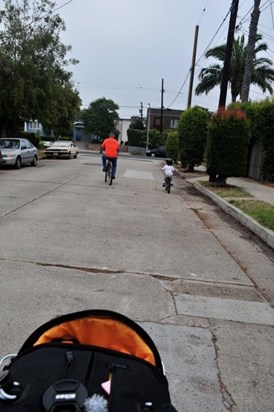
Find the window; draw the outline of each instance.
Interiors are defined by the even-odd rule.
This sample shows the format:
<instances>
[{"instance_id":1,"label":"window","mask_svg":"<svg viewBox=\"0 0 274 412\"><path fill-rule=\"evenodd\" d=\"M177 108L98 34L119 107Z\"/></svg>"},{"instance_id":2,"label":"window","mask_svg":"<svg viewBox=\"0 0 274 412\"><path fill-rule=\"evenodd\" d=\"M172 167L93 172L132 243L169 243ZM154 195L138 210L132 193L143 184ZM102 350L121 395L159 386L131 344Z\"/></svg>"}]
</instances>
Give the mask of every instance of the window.
<instances>
[{"instance_id":1,"label":"window","mask_svg":"<svg viewBox=\"0 0 274 412\"><path fill-rule=\"evenodd\" d=\"M156 126L160 126L161 122L161 118L157 117L155 117L154 120L154 125Z\"/></svg>"},{"instance_id":2,"label":"window","mask_svg":"<svg viewBox=\"0 0 274 412\"><path fill-rule=\"evenodd\" d=\"M174 129L177 128L179 119L177 118L172 118L170 121L170 128Z\"/></svg>"}]
</instances>

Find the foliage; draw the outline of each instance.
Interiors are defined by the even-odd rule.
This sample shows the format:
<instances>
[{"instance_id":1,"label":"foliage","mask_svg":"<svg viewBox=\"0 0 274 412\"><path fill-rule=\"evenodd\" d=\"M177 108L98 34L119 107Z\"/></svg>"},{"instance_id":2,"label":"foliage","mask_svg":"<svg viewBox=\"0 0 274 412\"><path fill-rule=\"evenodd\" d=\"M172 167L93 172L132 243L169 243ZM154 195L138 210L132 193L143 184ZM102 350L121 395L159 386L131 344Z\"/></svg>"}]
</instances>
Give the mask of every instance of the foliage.
<instances>
[{"instance_id":1,"label":"foliage","mask_svg":"<svg viewBox=\"0 0 274 412\"><path fill-rule=\"evenodd\" d=\"M250 200L231 200L230 203L240 209L245 213L260 223L260 224L273 231L274 229L274 206L262 201Z\"/></svg>"},{"instance_id":2,"label":"foliage","mask_svg":"<svg viewBox=\"0 0 274 412\"><path fill-rule=\"evenodd\" d=\"M179 146L179 154L182 166L187 167L189 171L193 171L195 166L200 165L204 159L204 154L206 145L207 135L207 126L209 119L208 112L198 107L194 107L183 112L180 118L178 126Z\"/></svg>"},{"instance_id":3,"label":"foliage","mask_svg":"<svg viewBox=\"0 0 274 412\"><path fill-rule=\"evenodd\" d=\"M113 100L102 97L90 103L89 108L82 111L82 117L84 124L85 130L94 134L102 138L106 138L110 132L115 130L115 124L119 117L117 111L119 107Z\"/></svg>"},{"instance_id":4,"label":"foliage","mask_svg":"<svg viewBox=\"0 0 274 412\"><path fill-rule=\"evenodd\" d=\"M179 139L178 132L176 131L169 131L167 134L166 142L165 143L165 147L166 155L168 158L172 158L175 162L177 162L179 153Z\"/></svg>"},{"instance_id":5,"label":"foliage","mask_svg":"<svg viewBox=\"0 0 274 412\"><path fill-rule=\"evenodd\" d=\"M261 169L261 176L264 180L269 181L274 181L274 137L273 133L274 115L274 99L266 99L260 102L237 103L229 107L237 107L244 111L250 121L251 125L251 143L255 141L260 141L263 153Z\"/></svg>"},{"instance_id":6,"label":"foliage","mask_svg":"<svg viewBox=\"0 0 274 412\"><path fill-rule=\"evenodd\" d=\"M221 184L225 184L227 178L232 176L236 177L246 175L247 152L250 136L250 129L249 122L244 112L236 109L234 110L220 110L211 117L211 120L208 126L208 136L206 152L207 171L209 175L217 175L217 181Z\"/></svg>"},{"instance_id":7,"label":"foliage","mask_svg":"<svg viewBox=\"0 0 274 412\"><path fill-rule=\"evenodd\" d=\"M266 100L257 104L256 105L256 123L254 129L256 134L260 135L260 139L262 147L263 153L263 157L261 169L261 175L264 180L270 181L274 182L274 136L273 132L274 116L274 101Z\"/></svg>"},{"instance_id":8,"label":"foliage","mask_svg":"<svg viewBox=\"0 0 274 412\"><path fill-rule=\"evenodd\" d=\"M162 135L158 130L154 129L150 129L149 132L149 147L151 148L155 148L160 146L165 145L166 140L167 136L167 132L164 132Z\"/></svg>"},{"instance_id":9,"label":"foliage","mask_svg":"<svg viewBox=\"0 0 274 412\"><path fill-rule=\"evenodd\" d=\"M39 148L40 146L40 137L31 132L20 132L19 137L28 139L35 147Z\"/></svg>"},{"instance_id":10,"label":"foliage","mask_svg":"<svg viewBox=\"0 0 274 412\"><path fill-rule=\"evenodd\" d=\"M14 133L21 128L22 120L27 119L36 119L51 126L51 119L54 115L54 101L57 92L61 94L64 90L69 90L69 95L74 97L68 103L72 106L69 111L62 114L61 122L70 122L74 112L79 109L80 98L71 81L71 73L65 70L68 64L77 64L76 60L67 60L66 55L72 47L63 45L60 40L60 32L65 30L65 23L55 11L56 3L50 0L38 0L34 2L30 0L24 0L21 6L16 0L4 0L4 9L0 11L0 20L2 29L0 33L0 131L3 136L7 130ZM63 97L62 112L66 104L65 93Z\"/></svg>"},{"instance_id":11,"label":"foliage","mask_svg":"<svg viewBox=\"0 0 274 412\"><path fill-rule=\"evenodd\" d=\"M138 116L132 116L131 118L131 122L129 126L130 129L142 130L146 129L145 128L142 118Z\"/></svg>"},{"instance_id":12,"label":"foliage","mask_svg":"<svg viewBox=\"0 0 274 412\"><path fill-rule=\"evenodd\" d=\"M129 146L142 147L146 147L146 133L144 130L129 128L127 131L128 140L128 144Z\"/></svg>"},{"instance_id":13,"label":"foliage","mask_svg":"<svg viewBox=\"0 0 274 412\"><path fill-rule=\"evenodd\" d=\"M220 85L222 77L223 67L226 51L226 44L223 44L207 51L205 55L206 58L212 57L217 59L222 62L222 64L213 64L208 67L202 69L199 75L200 82L197 86L195 91L197 95L204 93L207 94L216 86ZM229 80L231 89L232 101L235 102L241 91L244 76L247 47L244 35L234 39L232 53ZM265 43L258 43L262 39L262 35L257 35L257 44L254 51L253 70L252 72L251 83L256 85L264 92L267 90L271 95L273 91L271 84L274 79L274 71L271 67L273 64L270 59L262 57L256 58L257 54L262 51L267 51L268 47Z\"/></svg>"}]
</instances>

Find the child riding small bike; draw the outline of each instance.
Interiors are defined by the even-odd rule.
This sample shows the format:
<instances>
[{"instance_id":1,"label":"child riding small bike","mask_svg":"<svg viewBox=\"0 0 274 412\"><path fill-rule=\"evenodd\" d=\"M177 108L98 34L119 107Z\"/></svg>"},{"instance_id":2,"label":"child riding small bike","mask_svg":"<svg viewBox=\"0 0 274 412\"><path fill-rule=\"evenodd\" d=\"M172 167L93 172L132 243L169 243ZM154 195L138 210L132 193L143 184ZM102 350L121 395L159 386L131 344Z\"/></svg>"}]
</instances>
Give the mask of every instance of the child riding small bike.
<instances>
[{"instance_id":1,"label":"child riding small bike","mask_svg":"<svg viewBox=\"0 0 274 412\"><path fill-rule=\"evenodd\" d=\"M172 177L174 173L175 169L173 166L173 161L171 158L167 158L166 161L166 163L162 169L163 173L165 178L164 177L163 187L165 187L169 194L170 191L170 187L174 184L172 184Z\"/></svg>"}]
</instances>

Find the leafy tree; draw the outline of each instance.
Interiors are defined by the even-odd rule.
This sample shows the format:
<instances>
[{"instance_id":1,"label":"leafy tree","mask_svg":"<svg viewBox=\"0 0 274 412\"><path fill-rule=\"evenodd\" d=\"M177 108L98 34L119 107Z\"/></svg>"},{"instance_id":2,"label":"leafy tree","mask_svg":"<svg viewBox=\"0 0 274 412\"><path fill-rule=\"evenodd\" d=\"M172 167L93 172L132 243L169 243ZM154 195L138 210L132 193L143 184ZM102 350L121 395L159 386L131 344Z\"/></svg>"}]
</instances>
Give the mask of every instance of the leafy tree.
<instances>
[{"instance_id":1,"label":"leafy tree","mask_svg":"<svg viewBox=\"0 0 274 412\"><path fill-rule=\"evenodd\" d=\"M257 45L254 50L253 69L252 68L251 84L257 85L264 93L267 89L271 95L273 91L271 83L274 79L274 71L271 67L273 64L270 59L262 57L256 58L257 54L262 51L267 51L268 47L266 43L257 43L262 39L262 35L257 35L256 40ZM240 94L244 77L246 55L247 53L247 48L244 35L234 40L229 78L231 89L232 102L235 102L237 98ZM213 64L206 68L202 69L199 75L200 82L195 89L196 94L199 95L204 93L208 94L215 86L219 86L221 82L223 69L223 64ZM206 51L205 58L213 57L224 63L226 50L226 44L224 44Z\"/></svg>"},{"instance_id":2,"label":"leafy tree","mask_svg":"<svg viewBox=\"0 0 274 412\"><path fill-rule=\"evenodd\" d=\"M207 111L198 107L194 107L190 109L183 112L180 118L178 126L179 144L179 154L182 166L187 168L189 171L193 171L195 166L199 166L204 159L204 155L205 151L207 136L207 125L209 120L209 116Z\"/></svg>"},{"instance_id":3,"label":"leafy tree","mask_svg":"<svg viewBox=\"0 0 274 412\"><path fill-rule=\"evenodd\" d=\"M56 85L52 91L52 98L47 110L45 110L41 116L41 121L43 124L43 126L49 130L52 130L55 137L62 136L71 136L72 134L73 124L80 107L81 101L79 97L78 92L73 91L69 84L67 83L65 84Z\"/></svg>"},{"instance_id":4,"label":"leafy tree","mask_svg":"<svg viewBox=\"0 0 274 412\"><path fill-rule=\"evenodd\" d=\"M20 4L14 0L3 0L5 8L0 11L0 23L3 28L0 32L0 130L3 135L9 130L15 132L20 129L23 119L38 119L41 123L52 116L53 100L56 96L56 89L64 88L70 91L70 96L75 95L73 112L79 108L79 98L71 80L72 74L66 70L66 65L78 63L73 59L67 60L66 55L72 47L63 45L60 40L60 32L65 30L65 24L58 14L54 13L56 2L49 0L25 0Z\"/></svg>"},{"instance_id":5,"label":"leafy tree","mask_svg":"<svg viewBox=\"0 0 274 412\"><path fill-rule=\"evenodd\" d=\"M84 124L85 130L94 134L102 138L108 137L109 132L115 129L115 124L119 117L117 110L120 108L113 100L102 97L90 103L89 108L82 111L82 117Z\"/></svg>"}]
</instances>

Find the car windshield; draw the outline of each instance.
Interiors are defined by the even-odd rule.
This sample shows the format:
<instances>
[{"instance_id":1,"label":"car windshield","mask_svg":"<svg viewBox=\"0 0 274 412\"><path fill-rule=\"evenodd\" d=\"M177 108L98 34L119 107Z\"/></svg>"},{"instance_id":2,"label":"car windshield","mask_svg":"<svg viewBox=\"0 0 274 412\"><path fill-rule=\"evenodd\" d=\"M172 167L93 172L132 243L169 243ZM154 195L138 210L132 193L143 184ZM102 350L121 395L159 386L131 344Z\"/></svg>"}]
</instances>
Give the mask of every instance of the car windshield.
<instances>
[{"instance_id":1,"label":"car windshield","mask_svg":"<svg viewBox=\"0 0 274 412\"><path fill-rule=\"evenodd\" d=\"M20 147L20 141L17 139L0 139L0 146L1 148L14 149L19 149Z\"/></svg>"}]
</instances>

